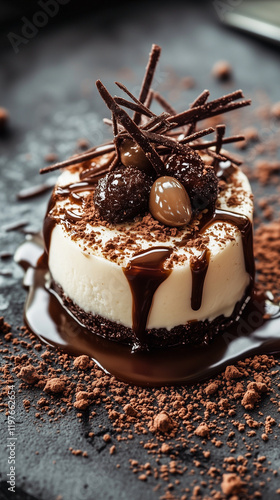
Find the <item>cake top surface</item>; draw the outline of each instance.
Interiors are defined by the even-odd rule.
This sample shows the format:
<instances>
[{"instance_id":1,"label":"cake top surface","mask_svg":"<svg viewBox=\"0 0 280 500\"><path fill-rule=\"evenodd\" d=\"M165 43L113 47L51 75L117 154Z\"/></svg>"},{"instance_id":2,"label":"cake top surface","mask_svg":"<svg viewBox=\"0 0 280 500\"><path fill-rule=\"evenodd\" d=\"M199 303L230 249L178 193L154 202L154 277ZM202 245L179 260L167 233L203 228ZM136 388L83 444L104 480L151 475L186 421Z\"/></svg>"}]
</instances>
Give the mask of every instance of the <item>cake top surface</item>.
<instances>
[{"instance_id":1,"label":"cake top surface","mask_svg":"<svg viewBox=\"0 0 280 500\"><path fill-rule=\"evenodd\" d=\"M167 226L153 218L150 213L137 217L133 221L114 224L108 222L100 217L93 208L93 192L85 191L79 194L78 202L72 197L56 198L56 203L52 210L52 217L57 218L63 229L81 248L86 254L102 256L114 262L126 265L130 258L141 250L163 245L173 248L173 252L165 266L173 267L188 262L194 256L199 256L206 247L211 249L211 254L215 255L236 236L237 228L231 224L222 222L217 222L199 234L198 229L204 214L200 214L192 219L191 223L180 228ZM221 187L216 204L219 209L245 215L252 221L253 207L252 195L248 180L238 167L236 168L227 183L221 181ZM79 168L75 168L75 171L67 169L59 176L54 193L78 182L80 177ZM80 199L84 200L82 205Z\"/></svg>"}]
</instances>

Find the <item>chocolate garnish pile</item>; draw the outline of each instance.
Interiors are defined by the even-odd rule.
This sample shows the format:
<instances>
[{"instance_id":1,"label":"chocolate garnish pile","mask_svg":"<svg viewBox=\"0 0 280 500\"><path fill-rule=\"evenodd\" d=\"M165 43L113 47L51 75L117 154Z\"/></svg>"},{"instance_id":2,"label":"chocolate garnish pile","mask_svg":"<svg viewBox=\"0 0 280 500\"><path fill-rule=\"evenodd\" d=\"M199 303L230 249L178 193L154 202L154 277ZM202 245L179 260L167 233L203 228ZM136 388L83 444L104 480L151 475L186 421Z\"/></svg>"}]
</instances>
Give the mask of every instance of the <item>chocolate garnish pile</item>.
<instances>
[{"instance_id":1,"label":"chocolate garnish pile","mask_svg":"<svg viewBox=\"0 0 280 500\"><path fill-rule=\"evenodd\" d=\"M244 137L239 135L225 138L225 125L217 125L216 130L216 138L212 141L202 141L201 138L214 132L214 128L210 127L202 130L196 130L198 122L229 111L249 105L251 101L242 99L244 94L239 90L212 101L208 102L209 91L203 91L191 105L188 110L178 113L171 107L159 93L152 90L151 85L161 49L157 45L153 45L138 99L123 84L115 83L130 99L112 96L99 79L96 83L99 92L112 114L112 119L105 122L113 126L114 140L101 146L96 147L60 163L41 169L41 174L61 168L77 165L81 166L80 179L84 183L84 191L90 185L96 184L94 202L99 216L112 224L128 221L147 212L149 207L153 217L169 226L182 226L188 224L191 218L206 208L213 212L218 193L219 163L229 161L234 165L239 165L240 161L221 149L224 144L244 140ZM173 199L178 206L177 191L181 193L183 189L184 194L178 196L185 201L178 217L174 217L175 209ZM158 196L159 177L171 177L170 182L161 183L161 203L155 201L156 192ZM154 98L165 110L158 115L151 111L150 107ZM205 165L200 155L195 151L202 151L212 158L212 165ZM105 163L98 163L98 158L106 154L108 159ZM125 108L134 112L132 119ZM167 213L169 205L171 216ZM171 189L176 191L170 195Z\"/></svg>"}]
</instances>

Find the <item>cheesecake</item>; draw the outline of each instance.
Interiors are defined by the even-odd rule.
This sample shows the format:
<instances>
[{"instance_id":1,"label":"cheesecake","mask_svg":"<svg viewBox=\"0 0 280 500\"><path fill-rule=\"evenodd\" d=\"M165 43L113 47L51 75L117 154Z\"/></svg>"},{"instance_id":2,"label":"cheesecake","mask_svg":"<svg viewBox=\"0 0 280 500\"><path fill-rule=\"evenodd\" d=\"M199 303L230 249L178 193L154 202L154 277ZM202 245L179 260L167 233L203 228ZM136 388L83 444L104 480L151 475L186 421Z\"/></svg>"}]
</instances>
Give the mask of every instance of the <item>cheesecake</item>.
<instances>
[{"instance_id":1,"label":"cheesecake","mask_svg":"<svg viewBox=\"0 0 280 500\"><path fill-rule=\"evenodd\" d=\"M134 97L123 84L116 84L129 98L111 96L105 86L99 80L96 87L111 113L111 119L105 120L113 129L114 140L41 171L62 169L51 197L45 218L43 233L48 264L50 288L72 316L92 334L143 349L184 344L197 345L210 342L213 337L224 332L240 315L252 292L254 280L254 267L252 233L253 201L249 181L240 168L240 162L224 149L227 143L243 140L241 136L226 137L224 124L206 128L200 127L204 120L249 104L240 90L210 102L208 90L201 93L186 111L177 112L150 86L160 52L159 46L153 45L139 97ZM151 110L154 99L163 107L162 113L156 114ZM205 141L204 137L215 133L214 139Z\"/></svg>"}]
</instances>

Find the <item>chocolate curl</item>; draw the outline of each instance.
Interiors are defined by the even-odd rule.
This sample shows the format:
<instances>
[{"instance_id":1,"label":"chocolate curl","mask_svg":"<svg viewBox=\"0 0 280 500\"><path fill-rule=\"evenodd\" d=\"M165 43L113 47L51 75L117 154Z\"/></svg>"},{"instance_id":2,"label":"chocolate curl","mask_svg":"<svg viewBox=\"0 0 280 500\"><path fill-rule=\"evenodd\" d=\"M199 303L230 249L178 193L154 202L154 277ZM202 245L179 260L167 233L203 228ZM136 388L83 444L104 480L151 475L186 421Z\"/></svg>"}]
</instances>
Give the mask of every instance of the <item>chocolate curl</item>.
<instances>
[{"instance_id":1,"label":"chocolate curl","mask_svg":"<svg viewBox=\"0 0 280 500\"><path fill-rule=\"evenodd\" d=\"M113 128L114 142L116 150L116 157L119 162L120 159L120 145L121 141L119 135L118 128L118 124L114 114L112 112L112 124Z\"/></svg>"},{"instance_id":2,"label":"chocolate curl","mask_svg":"<svg viewBox=\"0 0 280 500\"><path fill-rule=\"evenodd\" d=\"M223 124L219 125L217 125L216 130L216 153L218 154L220 151L222 145L224 134L225 136L226 126Z\"/></svg>"},{"instance_id":3,"label":"chocolate curl","mask_svg":"<svg viewBox=\"0 0 280 500\"><path fill-rule=\"evenodd\" d=\"M205 89L193 102L190 106L190 109L192 109L196 107L201 106L205 104L210 94L209 90L207 90ZM196 127L196 121L194 121L194 122L190 124L187 130L185 135L186 137L193 133Z\"/></svg>"},{"instance_id":4,"label":"chocolate curl","mask_svg":"<svg viewBox=\"0 0 280 500\"><path fill-rule=\"evenodd\" d=\"M221 106L219 105L223 106L233 101L244 97L243 91L240 89L226 95L212 101L205 106L209 106L212 110L213 107Z\"/></svg>"},{"instance_id":5,"label":"chocolate curl","mask_svg":"<svg viewBox=\"0 0 280 500\"><path fill-rule=\"evenodd\" d=\"M128 133L143 150L145 154L153 166L156 172L159 176L163 174L164 170L164 164L159 156L155 150L150 144L147 140L144 134L125 111L116 103L114 99L109 93L105 87L99 79L96 83L96 85L100 94L107 106L121 125L125 128Z\"/></svg>"},{"instance_id":6,"label":"chocolate curl","mask_svg":"<svg viewBox=\"0 0 280 500\"><path fill-rule=\"evenodd\" d=\"M152 45L151 53L150 54L148 63L142 84L139 97L139 102L144 103L148 95L151 86L155 71L161 52L161 48L157 45ZM135 112L133 119L136 125L140 123L141 114Z\"/></svg>"},{"instance_id":7,"label":"chocolate curl","mask_svg":"<svg viewBox=\"0 0 280 500\"><path fill-rule=\"evenodd\" d=\"M161 133L165 132L165 131L169 130L170 126L170 122L167 122L167 118L171 115L165 112L161 113L163 114L153 117L144 124L141 128L141 130L156 131L156 129L159 133L159 128Z\"/></svg>"},{"instance_id":8,"label":"chocolate curl","mask_svg":"<svg viewBox=\"0 0 280 500\"><path fill-rule=\"evenodd\" d=\"M151 117L156 115L153 113L140 103L141 104L136 104L135 102L131 102L121 97L115 97L114 99L116 103L127 108L137 112L138 113L142 115L143 114L146 116Z\"/></svg>"},{"instance_id":9,"label":"chocolate curl","mask_svg":"<svg viewBox=\"0 0 280 500\"><path fill-rule=\"evenodd\" d=\"M222 146L222 141L225 134L226 128L227 127L223 124L219 125L217 125L216 130L216 153L219 154ZM219 164L219 161L216 157L213 162L213 166L215 170L216 172Z\"/></svg>"},{"instance_id":10,"label":"chocolate curl","mask_svg":"<svg viewBox=\"0 0 280 500\"><path fill-rule=\"evenodd\" d=\"M157 102L162 106L165 111L171 115L176 115L176 110L171 106L169 104L163 97L159 92L154 92L154 97Z\"/></svg>"},{"instance_id":11,"label":"chocolate curl","mask_svg":"<svg viewBox=\"0 0 280 500\"><path fill-rule=\"evenodd\" d=\"M150 108L151 105L154 97L154 91L151 89L150 89L147 97L144 103L147 108Z\"/></svg>"},{"instance_id":12,"label":"chocolate curl","mask_svg":"<svg viewBox=\"0 0 280 500\"><path fill-rule=\"evenodd\" d=\"M137 104L140 109L140 111L139 112L147 115L148 116L157 116L148 108L150 107L145 104L144 104L137 99L126 87L126 86L121 83L117 82L114 83L122 90ZM137 112L137 108L136 107L134 108ZM120 98L115 98L115 100L118 99ZM121 104L122 103L118 102L118 104ZM122 105L126 105L124 104L122 104ZM126 103L128 102L127 100ZM133 108L129 108L132 109L133 109Z\"/></svg>"},{"instance_id":13,"label":"chocolate curl","mask_svg":"<svg viewBox=\"0 0 280 500\"><path fill-rule=\"evenodd\" d=\"M112 119L104 118L103 119L103 123L111 127L113 126L113 122Z\"/></svg>"},{"instance_id":14,"label":"chocolate curl","mask_svg":"<svg viewBox=\"0 0 280 500\"><path fill-rule=\"evenodd\" d=\"M190 108L193 108L205 104L210 94L209 90L205 89L193 102L190 106Z\"/></svg>"},{"instance_id":15,"label":"chocolate curl","mask_svg":"<svg viewBox=\"0 0 280 500\"><path fill-rule=\"evenodd\" d=\"M105 162L101 165L97 164L93 164L89 169L83 170L80 174L80 180L85 180L83 181L90 180L96 180L96 182L102 177L103 177L109 172L114 169L120 164L120 160L117 155L118 154L112 153L106 162Z\"/></svg>"},{"instance_id":16,"label":"chocolate curl","mask_svg":"<svg viewBox=\"0 0 280 500\"><path fill-rule=\"evenodd\" d=\"M192 121L199 121L208 118L236 109L246 106L251 104L251 100L245 100L234 103L233 100L243 97L243 94L241 90L239 90L232 93L226 95L220 98L203 105L197 106L174 116L170 117L167 121L172 121L174 124L172 128L175 128L179 126L183 126Z\"/></svg>"},{"instance_id":17,"label":"chocolate curl","mask_svg":"<svg viewBox=\"0 0 280 500\"><path fill-rule=\"evenodd\" d=\"M227 153L217 154L217 153L210 149L206 149L208 155L212 157L221 161L225 161L228 160L232 163L239 166L240 165L242 164L242 161L237 158L233 157Z\"/></svg>"},{"instance_id":18,"label":"chocolate curl","mask_svg":"<svg viewBox=\"0 0 280 500\"><path fill-rule=\"evenodd\" d=\"M168 120L172 124L172 128L176 128L180 126L183 126L197 119L199 115L199 113L202 113L203 109L201 106L199 106L192 109L190 109L169 117Z\"/></svg>"},{"instance_id":19,"label":"chocolate curl","mask_svg":"<svg viewBox=\"0 0 280 500\"><path fill-rule=\"evenodd\" d=\"M221 114L250 105L251 104L251 100L243 100L235 103L231 103L225 106L212 111L209 114L206 110L204 113L199 119L200 120L206 119Z\"/></svg>"},{"instance_id":20,"label":"chocolate curl","mask_svg":"<svg viewBox=\"0 0 280 500\"><path fill-rule=\"evenodd\" d=\"M115 139L118 135L118 126L117 121L114 114L112 112L112 121L113 133Z\"/></svg>"},{"instance_id":21,"label":"chocolate curl","mask_svg":"<svg viewBox=\"0 0 280 500\"><path fill-rule=\"evenodd\" d=\"M182 144L188 143L193 141L210 134L211 133L212 133L216 130L212 127L209 127L209 128L196 132L186 137L179 141Z\"/></svg>"},{"instance_id":22,"label":"chocolate curl","mask_svg":"<svg viewBox=\"0 0 280 500\"><path fill-rule=\"evenodd\" d=\"M119 156L115 156L115 157L109 166L108 171L112 171L113 170L118 166L120 165L120 158L117 157Z\"/></svg>"},{"instance_id":23,"label":"chocolate curl","mask_svg":"<svg viewBox=\"0 0 280 500\"><path fill-rule=\"evenodd\" d=\"M217 143L217 142L215 139L214 141L208 142L204 142L192 145L192 149L193 148L197 150L201 150L206 149L212 147L216 147ZM245 137L241 135L235 135L237 136L232 136L222 139L222 145L236 142L245 140Z\"/></svg>"},{"instance_id":24,"label":"chocolate curl","mask_svg":"<svg viewBox=\"0 0 280 500\"><path fill-rule=\"evenodd\" d=\"M114 151L115 147L114 144L110 143L99 147L94 148L94 149L77 156L70 158L69 159L44 168L40 169L40 174L46 173L78 164L92 159L107 153Z\"/></svg>"},{"instance_id":25,"label":"chocolate curl","mask_svg":"<svg viewBox=\"0 0 280 500\"><path fill-rule=\"evenodd\" d=\"M149 131L145 131L145 136L146 136L148 140L161 146L166 147L180 154L186 153L187 149L186 147L185 147L180 143L176 140L172 139L167 136L154 133Z\"/></svg>"}]
</instances>

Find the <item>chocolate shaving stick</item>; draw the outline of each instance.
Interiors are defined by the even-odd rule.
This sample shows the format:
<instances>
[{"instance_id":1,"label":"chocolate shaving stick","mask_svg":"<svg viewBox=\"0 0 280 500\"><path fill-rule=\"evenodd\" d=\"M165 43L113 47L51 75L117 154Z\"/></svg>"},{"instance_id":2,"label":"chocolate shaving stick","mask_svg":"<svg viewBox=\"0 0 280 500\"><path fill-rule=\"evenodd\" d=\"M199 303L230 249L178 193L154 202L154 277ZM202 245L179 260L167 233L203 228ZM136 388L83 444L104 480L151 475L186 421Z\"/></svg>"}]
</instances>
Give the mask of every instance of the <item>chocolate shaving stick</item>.
<instances>
[{"instance_id":1,"label":"chocolate shaving stick","mask_svg":"<svg viewBox=\"0 0 280 500\"><path fill-rule=\"evenodd\" d=\"M154 92L151 88L148 93L148 95L144 103L147 108L150 108L151 105L154 97Z\"/></svg>"},{"instance_id":2,"label":"chocolate shaving stick","mask_svg":"<svg viewBox=\"0 0 280 500\"><path fill-rule=\"evenodd\" d=\"M214 141L208 142L203 142L195 144L194 143L191 147L194 149L198 150L202 150L207 149L212 147L216 147L217 143L217 142L215 139ZM242 141L246 138L244 136L240 135L235 135L237 136L232 136L222 139L221 145L237 142L240 141Z\"/></svg>"},{"instance_id":3,"label":"chocolate shaving stick","mask_svg":"<svg viewBox=\"0 0 280 500\"><path fill-rule=\"evenodd\" d=\"M190 106L190 109L192 109L196 107L201 106L205 104L210 94L209 90L207 90L205 89L195 100ZM195 131L196 125L196 121L193 121L188 127L188 128L185 135L186 137L193 133Z\"/></svg>"},{"instance_id":4,"label":"chocolate shaving stick","mask_svg":"<svg viewBox=\"0 0 280 500\"><path fill-rule=\"evenodd\" d=\"M117 82L114 83L129 96L138 106L140 108L138 112L141 113L145 114L148 116L152 117L156 117L156 115L149 109L150 105L150 103L148 106L137 99L126 87L126 86L121 83ZM126 101L127 104L130 101ZM135 107L136 111L138 110ZM114 98L117 99L119 98Z\"/></svg>"},{"instance_id":5,"label":"chocolate shaving stick","mask_svg":"<svg viewBox=\"0 0 280 500\"><path fill-rule=\"evenodd\" d=\"M137 112L137 113L150 117L156 116L154 114L143 105L140 103L141 104L137 104L133 102L131 102L121 97L114 97L115 102L120 105Z\"/></svg>"},{"instance_id":6,"label":"chocolate shaving stick","mask_svg":"<svg viewBox=\"0 0 280 500\"><path fill-rule=\"evenodd\" d=\"M147 140L145 136L138 126L122 108L116 103L114 99L107 90L99 79L96 83L98 90L100 94L107 106L121 124L135 141L142 149L153 166L159 176L164 173L164 164L160 157L155 150Z\"/></svg>"},{"instance_id":7,"label":"chocolate shaving stick","mask_svg":"<svg viewBox=\"0 0 280 500\"><path fill-rule=\"evenodd\" d=\"M115 147L114 144L110 143L112 144L107 144L103 146L96 148L93 151L87 152L83 154L72 157L62 162L57 163L53 165L45 167L40 170L40 174L46 173L63 168L87 161L107 153L114 151Z\"/></svg>"},{"instance_id":8,"label":"chocolate shaving stick","mask_svg":"<svg viewBox=\"0 0 280 500\"><path fill-rule=\"evenodd\" d=\"M222 141L225 134L226 126L223 124L219 125L217 125L216 130L216 153L219 154L222 146ZM219 162L219 161L216 157L213 162L213 166L215 170L216 173L218 168Z\"/></svg>"},{"instance_id":9,"label":"chocolate shaving stick","mask_svg":"<svg viewBox=\"0 0 280 500\"><path fill-rule=\"evenodd\" d=\"M161 48L157 45L152 45L151 53L150 54L148 63L142 84L139 97L139 102L144 103L148 95L152 82L155 71L161 52ZM135 112L133 119L136 125L140 123L141 118L141 114Z\"/></svg>"},{"instance_id":10,"label":"chocolate shaving stick","mask_svg":"<svg viewBox=\"0 0 280 500\"><path fill-rule=\"evenodd\" d=\"M155 100L159 103L166 112L173 116L177 114L175 109L171 106L169 104L159 93L160 92L154 92L154 96Z\"/></svg>"},{"instance_id":11,"label":"chocolate shaving stick","mask_svg":"<svg viewBox=\"0 0 280 500\"><path fill-rule=\"evenodd\" d=\"M184 144L196 140L215 131L216 130L212 127L209 127L209 128L196 132L190 135L189 135L181 140L178 141L182 144Z\"/></svg>"}]
</instances>

